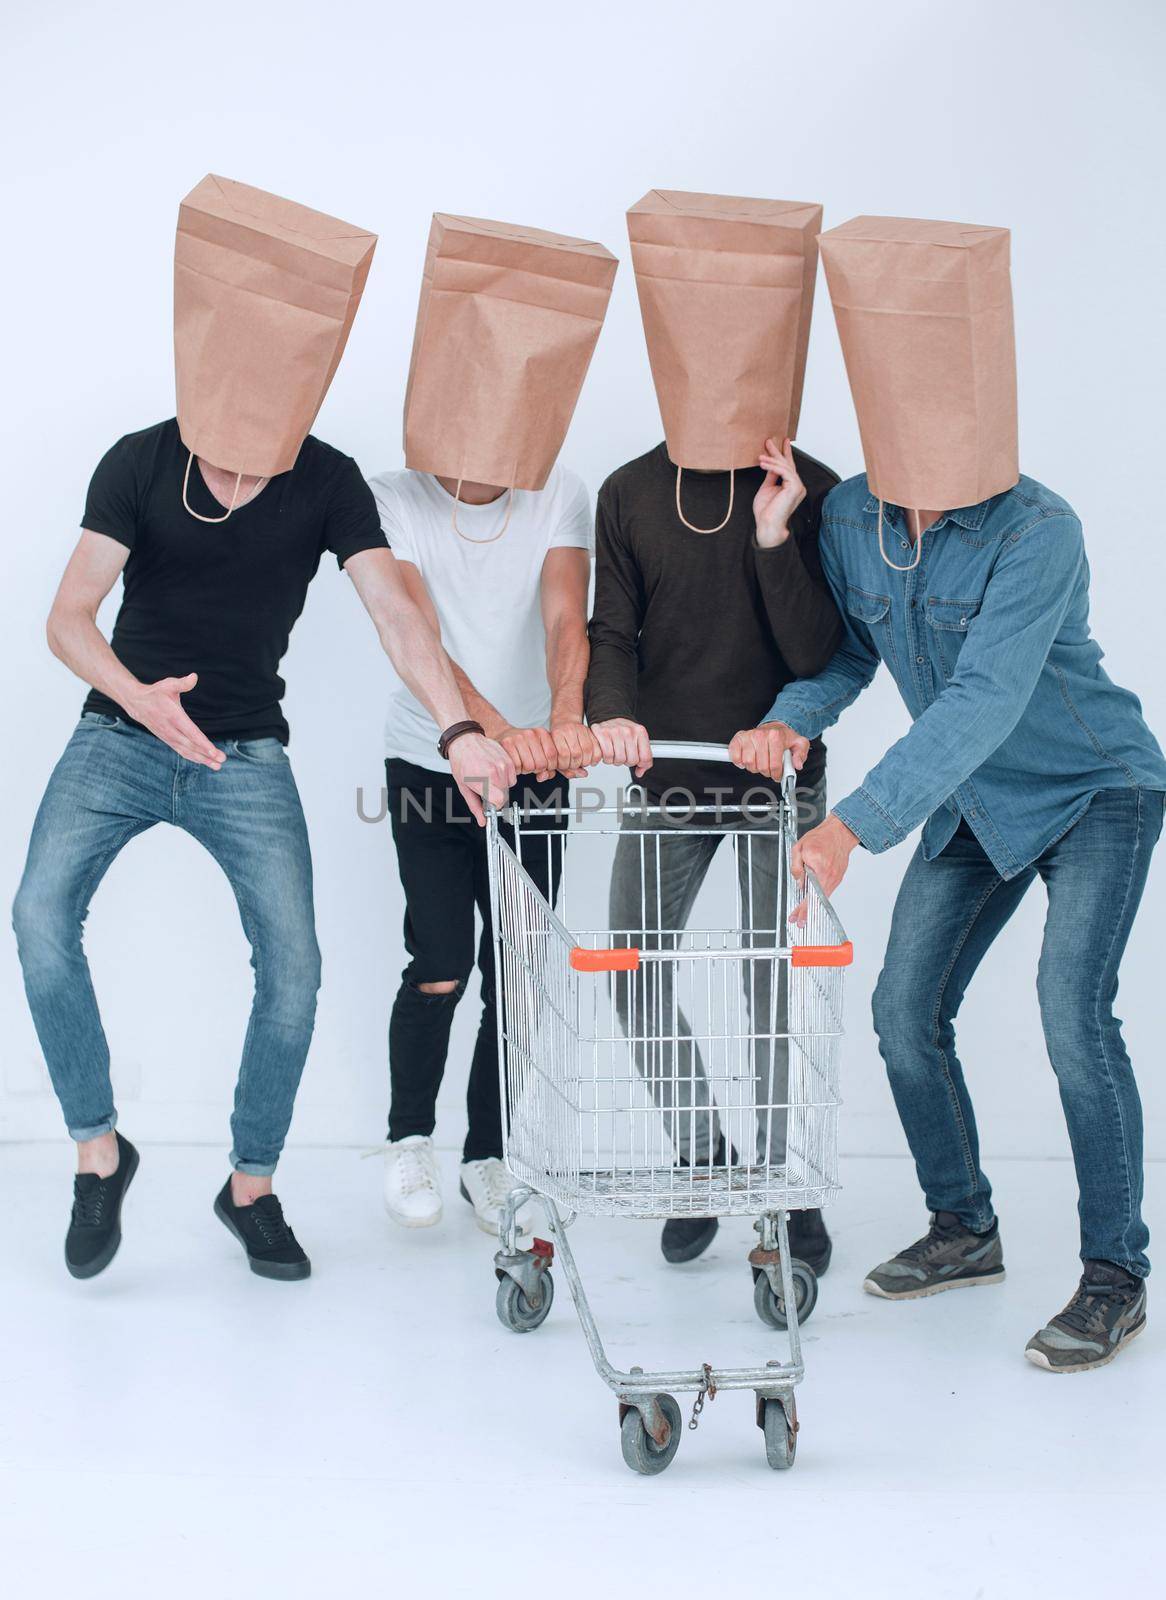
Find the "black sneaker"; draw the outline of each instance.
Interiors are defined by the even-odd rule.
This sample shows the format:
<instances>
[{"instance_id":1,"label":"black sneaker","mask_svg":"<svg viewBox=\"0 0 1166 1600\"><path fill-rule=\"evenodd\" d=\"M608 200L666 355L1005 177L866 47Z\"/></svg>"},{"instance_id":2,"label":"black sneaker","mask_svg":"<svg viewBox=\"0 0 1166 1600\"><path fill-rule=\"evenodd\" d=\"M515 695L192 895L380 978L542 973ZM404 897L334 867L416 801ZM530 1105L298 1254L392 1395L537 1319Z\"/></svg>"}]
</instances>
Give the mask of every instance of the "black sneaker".
<instances>
[{"instance_id":1,"label":"black sneaker","mask_svg":"<svg viewBox=\"0 0 1166 1600\"><path fill-rule=\"evenodd\" d=\"M821 1277L828 1269L832 1255L832 1242L824 1223L820 1209L792 1210L788 1215L788 1233L791 1253L793 1257L802 1261L812 1269L817 1277Z\"/></svg>"},{"instance_id":2,"label":"black sneaker","mask_svg":"<svg viewBox=\"0 0 1166 1600\"><path fill-rule=\"evenodd\" d=\"M983 1235L967 1229L953 1213L940 1211L932 1214L928 1234L895 1256L872 1269L862 1284L867 1293L893 1300L924 1297L955 1288L998 1283L1004 1279L1005 1271L997 1222Z\"/></svg>"},{"instance_id":3,"label":"black sneaker","mask_svg":"<svg viewBox=\"0 0 1166 1600\"><path fill-rule=\"evenodd\" d=\"M1139 1335L1146 1326L1147 1292L1143 1281L1113 1263L1091 1260L1084 1262L1085 1269L1076 1292L1069 1304L1030 1340L1024 1353L1029 1361L1050 1372L1063 1373L1088 1371L1110 1363L1124 1346Z\"/></svg>"},{"instance_id":4,"label":"black sneaker","mask_svg":"<svg viewBox=\"0 0 1166 1600\"><path fill-rule=\"evenodd\" d=\"M116 1255L121 1242L121 1204L139 1164L139 1152L118 1132L116 1136L119 1155L119 1166L109 1178L102 1178L94 1174L77 1174L74 1179L74 1199L70 1224L65 1241L65 1260L68 1272L77 1279L91 1278L105 1269Z\"/></svg>"},{"instance_id":5,"label":"black sneaker","mask_svg":"<svg viewBox=\"0 0 1166 1600\"><path fill-rule=\"evenodd\" d=\"M670 1264L680 1264L696 1259L709 1247L718 1231L718 1218L709 1216L701 1217L686 1216L669 1219L664 1224L661 1237L661 1252ZM725 1164L725 1144L722 1136L713 1153L711 1167L719 1167ZM683 1156L678 1161L679 1168L686 1169L691 1165ZM697 1161L697 1170L707 1167L705 1162ZM735 1149L731 1154L730 1161L736 1161Z\"/></svg>"},{"instance_id":6,"label":"black sneaker","mask_svg":"<svg viewBox=\"0 0 1166 1600\"><path fill-rule=\"evenodd\" d=\"M661 1237L661 1249L666 1261L672 1264L679 1264L696 1259L707 1249L716 1235L719 1225L717 1217L682 1217L667 1220L664 1224Z\"/></svg>"},{"instance_id":7,"label":"black sneaker","mask_svg":"<svg viewBox=\"0 0 1166 1600\"><path fill-rule=\"evenodd\" d=\"M274 1194L262 1196L249 1206L235 1206L231 1193L231 1183L229 1177L214 1203L215 1214L244 1247L252 1272L276 1280L297 1280L307 1278L311 1270L310 1262L284 1218L280 1202Z\"/></svg>"}]
</instances>

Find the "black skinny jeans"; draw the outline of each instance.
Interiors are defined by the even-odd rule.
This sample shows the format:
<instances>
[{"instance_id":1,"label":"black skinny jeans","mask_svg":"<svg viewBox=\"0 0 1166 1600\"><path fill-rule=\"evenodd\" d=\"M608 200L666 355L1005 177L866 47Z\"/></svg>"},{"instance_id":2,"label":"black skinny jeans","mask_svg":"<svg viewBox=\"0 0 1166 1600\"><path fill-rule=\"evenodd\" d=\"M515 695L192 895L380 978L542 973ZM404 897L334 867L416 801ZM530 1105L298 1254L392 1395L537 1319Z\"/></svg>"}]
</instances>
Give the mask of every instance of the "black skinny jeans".
<instances>
[{"instance_id":1,"label":"black skinny jeans","mask_svg":"<svg viewBox=\"0 0 1166 1600\"><path fill-rule=\"evenodd\" d=\"M486 833L474 820L451 777L390 757L386 762L389 812L406 904L404 940L410 958L393 1006L389 1032L391 1100L388 1139L433 1134L437 1097L445 1069L454 1012L472 972L475 955L475 910L483 925L477 943L477 963L481 976L482 1013L467 1086L468 1127L463 1161L502 1156L502 1118L498 1064L494 948L490 914ZM560 777L541 784L524 775L510 795L516 805L560 802L560 812L523 821L523 866L553 905L561 872L568 786ZM455 982L449 993L425 993L421 984ZM513 846L513 828L503 823L502 834ZM558 835L549 841L533 839L540 832Z\"/></svg>"}]
</instances>

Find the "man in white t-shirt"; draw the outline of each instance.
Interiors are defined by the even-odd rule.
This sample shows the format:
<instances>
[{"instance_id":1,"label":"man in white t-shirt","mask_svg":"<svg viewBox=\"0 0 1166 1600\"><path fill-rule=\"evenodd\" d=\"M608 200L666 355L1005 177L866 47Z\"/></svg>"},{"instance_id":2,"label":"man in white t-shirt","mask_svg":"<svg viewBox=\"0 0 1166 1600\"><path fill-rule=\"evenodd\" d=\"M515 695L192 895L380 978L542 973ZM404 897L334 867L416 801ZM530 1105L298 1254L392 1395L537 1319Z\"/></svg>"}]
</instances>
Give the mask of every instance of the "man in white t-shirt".
<instances>
[{"instance_id":1,"label":"man in white t-shirt","mask_svg":"<svg viewBox=\"0 0 1166 1600\"><path fill-rule=\"evenodd\" d=\"M586 620L592 537L590 504L584 486L574 474L556 464L541 491L510 491L405 469L371 479L383 529L410 591L437 623L471 720L459 728L482 732L504 745L521 775L510 800L525 811L532 795L556 808L545 818L524 821L525 836L541 825L558 835L565 825L567 779L584 773L600 753L583 720L583 688L589 657ZM406 901L405 942L410 959L393 1006L389 1037L391 1094L384 1190L388 1214L405 1227L431 1226L440 1220L443 1205L432 1139L453 1014L475 964L475 910L483 922L476 957L481 976L482 1014L467 1090L468 1128L458 1185L483 1230L495 1232L511 1181L503 1163L495 984L485 839L456 787L432 717L402 683L390 701L385 733L389 812ZM524 856L524 865L552 903L557 889L563 841L559 837Z\"/></svg>"}]
</instances>

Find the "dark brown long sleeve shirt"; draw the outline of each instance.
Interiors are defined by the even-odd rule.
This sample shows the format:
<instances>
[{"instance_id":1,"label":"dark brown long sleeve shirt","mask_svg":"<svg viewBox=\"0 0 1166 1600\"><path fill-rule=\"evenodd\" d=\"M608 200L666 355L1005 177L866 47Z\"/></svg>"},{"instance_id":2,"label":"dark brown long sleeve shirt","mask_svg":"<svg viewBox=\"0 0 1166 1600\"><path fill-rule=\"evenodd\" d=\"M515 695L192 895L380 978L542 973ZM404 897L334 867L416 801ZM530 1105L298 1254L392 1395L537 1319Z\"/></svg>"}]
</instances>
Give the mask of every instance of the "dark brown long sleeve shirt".
<instances>
[{"instance_id":1,"label":"dark brown long sleeve shirt","mask_svg":"<svg viewBox=\"0 0 1166 1600\"><path fill-rule=\"evenodd\" d=\"M829 468L796 450L795 458L807 495L793 516L790 539L772 551L757 547L752 502L764 476L760 467L737 470L732 517L719 533L697 533L684 526L676 512L676 472L663 443L610 475L598 493L595 603L590 625L591 658L586 690L587 716L592 723L621 716L643 723L652 738L726 743L738 729L756 726L772 706L778 692L792 679L814 675L826 665L842 637L840 620L820 566L817 549L822 501L839 479ZM762 781L727 765L656 762L642 781L654 801L670 788L691 790L702 803L732 803ZM684 515L697 528L717 526L728 506L729 474L687 472L682 483ZM802 783L814 782L825 770L825 748L816 740L802 775Z\"/></svg>"}]
</instances>

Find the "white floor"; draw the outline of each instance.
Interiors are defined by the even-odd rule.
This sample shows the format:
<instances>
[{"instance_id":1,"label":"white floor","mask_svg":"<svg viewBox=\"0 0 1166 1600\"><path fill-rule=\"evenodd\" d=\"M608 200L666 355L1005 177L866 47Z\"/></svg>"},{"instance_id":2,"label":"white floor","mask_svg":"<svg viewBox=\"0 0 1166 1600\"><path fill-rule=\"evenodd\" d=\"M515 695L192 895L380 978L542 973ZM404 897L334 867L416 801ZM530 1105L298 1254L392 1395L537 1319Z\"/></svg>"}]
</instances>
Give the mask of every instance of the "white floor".
<instances>
[{"instance_id":1,"label":"white floor","mask_svg":"<svg viewBox=\"0 0 1166 1600\"><path fill-rule=\"evenodd\" d=\"M0 1583L7 1594L181 1597L222 1593L552 1596L752 1593L1030 1599L1057 1588L1134 1594L1162 1573L1166 1347L1157 1327L1117 1363L1092 1376L1056 1380L1021 1360L1027 1335L1065 1300L1075 1280L1072 1173L1066 1163L997 1162L994 1172L1009 1274L1005 1285L893 1306L860 1293L862 1270L920 1232L921 1210L906 1161L847 1161L845 1193L831 1213L837 1251L806 1334L799 1453L792 1473L770 1472L747 1394L719 1396L664 1476L638 1479L621 1462L614 1400L593 1373L563 1282L547 1325L529 1336L510 1335L495 1321L490 1241L472 1227L447 1157L448 1215L439 1230L397 1231L380 1212L379 1164L347 1151L292 1151L279 1190L316 1269L310 1283L278 1286L254 1278L210 1209L222 1158L210 1149L149 1146L126 1210L126 1240L112 1269L89 1285L72 1282L59 1259L70 1173L64 1147L0 1146L0 1207L9 1219L0 1338ZM751 1306L747 1222L723 1228L711 1254L684 1269L666 1268L656 1249L657 1224L578 1223L572 1236L612 1357L622 1364L741 1364L773 1353Z\"/></svg>"}]
</instances>

